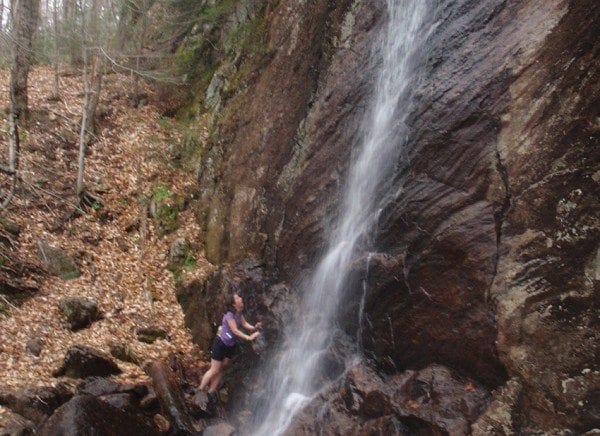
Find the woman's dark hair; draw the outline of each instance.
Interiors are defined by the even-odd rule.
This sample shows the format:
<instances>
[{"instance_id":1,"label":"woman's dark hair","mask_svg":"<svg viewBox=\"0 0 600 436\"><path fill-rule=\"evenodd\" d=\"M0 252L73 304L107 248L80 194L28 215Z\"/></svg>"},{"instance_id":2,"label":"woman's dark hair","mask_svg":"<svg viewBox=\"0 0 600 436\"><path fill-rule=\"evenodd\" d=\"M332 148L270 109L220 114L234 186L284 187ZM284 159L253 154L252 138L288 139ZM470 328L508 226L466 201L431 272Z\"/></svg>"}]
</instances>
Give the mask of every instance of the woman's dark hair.
<instances>
[{"instance_id":1,"label":"woman's dark hair","mask_svg":"<svg viewBox=\"0 0 600 436\"><path fill-rule=\"evenodd\" d=\"M235 292L229 293L226 300L226 305L225 310L235 312L235 301L234 296L237 295Z\"/></svg>"},{"instance_id":2,"label":"woman's dark hair","mask_svg":"<svg viewBox=\"0 0 600 436\"><path fill-rule=\"evenodd\" d=\"M234 296L236 295L241 297L241 293L240 288L238 283L234 282L230 282L229 285L229 290L228 295L226 301L226 311L230 311L235 312L235 303Z\"/></svg>"}]
</instances>

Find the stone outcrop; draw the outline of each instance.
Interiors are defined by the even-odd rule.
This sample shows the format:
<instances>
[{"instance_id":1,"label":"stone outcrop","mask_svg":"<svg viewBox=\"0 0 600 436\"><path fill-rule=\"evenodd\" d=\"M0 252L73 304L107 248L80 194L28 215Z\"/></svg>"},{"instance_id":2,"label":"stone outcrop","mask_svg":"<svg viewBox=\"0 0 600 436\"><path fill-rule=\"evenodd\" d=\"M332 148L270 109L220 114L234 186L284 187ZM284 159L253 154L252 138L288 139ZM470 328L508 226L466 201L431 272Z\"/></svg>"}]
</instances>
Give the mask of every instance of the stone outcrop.
<instances>
[{"instance_id":1,"label":"stone outcrop","mask_svg":"<svg viewBox=\"0 0 600 436\"><path fill-rule=\"evenodd\" d=\"M74 331L87 327L94 321L98 320L101 316L96 301L92 299L83 297L67 297L59 301L59 308L69 324L70 329Z\"/></svg>"},{"instance_id":2,"label":"stone outcrop","mask_svg":"<svg viewBox=\"0 0 600 436\"><path fill-rule=\"evenodd\" d=\"M406 119L410 133L397 141L402 150L397 172L380 198L387 199L374 232L374 254L357 257L348 292L348 314L359 306L364 280L367 284L364 342L367 354L377 362L378 370L392 375L438 363L499 392L475 427L519 430L522 423L541 431L569 428L583 433L598 424L598 361L599 203L598 94L600 5L595 0L567 1L459 0L434 4L425 41L426 55L412 84L413 101ZM338 203L351 151L361 140L360 128L377 65L367 62L383 18L377 2L368 0L340 0L333 2L268 2L262 11L269 31L264 35L266 54L219 70L221 83L228 83L227 92L215 85L211 95L219 94L218 105L211 109L214 120L212 141L208 144L199 173L201 207L198 216L204 227L206 255L216 264L258 258L268 282L256 289L267 319L277 320L269 310L294 304L295 292L285 283L296 283L321 252ZM219 270L206 281L179 291L194 337L205 347L221 314L208 301L224 293ZM343 328L355 335L358 316L344 317ZM401 425L391 418L375 417L383 429ZM274 291L290 299L279 303Z\"/></svg>"},{"instance_id":3,"label":"stone outcrop","mask_svg":"<svg viewBox=\"0 0 600 436\"><path fill-rule=\"evenodd\" d=\"M56 410L37 433L46 436L53 436L59 434L84 434L92 429L99 434L108 434L149 435L160 435L159 431L149 422L141 417L127 413L91 395L78 395Z\"/></svg>"},{"instance_id":4,"label":"stone outcrop","mask_svg":"<svg viewBox=\"0 0 600 436\"><path fill-rule=\"evenodd\" d=\"M153 361L148 363L147 369L153 383L121 384L109 378L99 377L87 377L74 388L66 383L59 383L54 387L38 387L18 391L0 390L0 405L6 407L0 427L0 435L24 434L60 435L91 434L114 434L149 435L168 434L187 435L212 434L232 434L236 430L221 416L224 409L220 401L217 405L204 393L191 384L199 379L198 368L184 357L172 353L166 361Z\"/></svg>"},{"instance_id":5,"label":"stone outcrop","mask_svg":"<svg viewBox=\"0 0 600 436\"><path fill-rule=\"evenodd\" d=\"M43 423L54 411L57 408L72 398L73 393L67 385L60 383L53 387L45 387L29 388L14 392L4 391L0 392L0 404L6 407L37 425Z\"/></svg>"},{"instance_id":6,"label":"stone outcrop","mask_svg":"<svg viewBox=\"0 0 600 436\"><path fill-rule=\"evenodd\" d=\"M68 255L59 248L53 246L44 241L38 241L37 248L39 259L47 270L49 274L57 276L64 280L74 279L80 276L80 272L74 258Z\"/></svg>"},{"instance_id":7,"label":"stone outcrop","mask_svg":"<svg viewBox=\"0 0 600 436\"><path fill-rule=\"evenodd\" d=\"M83 378L97 376L103 377L104 376L120 374L121 370L108 355L90 347L81 345L74 345L68 349L61 367L53 372L53 376L57 377L64 376L72 378Z\"/></svg>"},{"instance_id":8,"label":"stone outcrop","mask_svg":"<svg viewBox=\"0 0 600 436\"><path fill-rule=\"evenodd\" d=\"M406 371L383 381L369 365L361 364L350 368L344 375L307 404L295 418L290 428L291 434L393 434L408 435L412 434L455 435L470 433L470 424L478 417L488 404L490 398L485 388L472 381L460 378L450 370L440 365L433 365L418 371Z\"/></svg>"}]
</instances>

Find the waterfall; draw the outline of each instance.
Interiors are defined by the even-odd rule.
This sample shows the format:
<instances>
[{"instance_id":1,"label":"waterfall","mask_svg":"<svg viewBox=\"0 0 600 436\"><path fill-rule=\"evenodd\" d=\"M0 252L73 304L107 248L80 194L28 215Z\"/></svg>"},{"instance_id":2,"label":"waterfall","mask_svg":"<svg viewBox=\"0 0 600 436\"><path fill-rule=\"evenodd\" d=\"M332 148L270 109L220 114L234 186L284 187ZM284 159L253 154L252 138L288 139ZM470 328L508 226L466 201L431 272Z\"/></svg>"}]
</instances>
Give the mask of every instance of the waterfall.
<instances>
[{"instance_id":1,"label":"waterfall","mask_svg":"<svg viewBox=\"0 0 600 436\"><path fill-rule=\"evenodd\" d=\"M303 299L296 322L286 331L282 351L274 355L269 370L270 385L266 394L269 403L266 411L258 411L256 434L273 436L284 433L293 417L320 388L315 378L320 361L324 356L332 339L337 309L341 302L352 260L366 248L362 245L375 223L379 209L377 195L383 184L390 179L399 158L401 146L407 133L404 121L408 111L414 67L414 53L424 38L421 33L427 10L425 0L387 0L387 20L373 55L378 57L380 67L368 116L363 123L364 137L359 150L354 154L336 226L332 231L324 255L317 265L310 279L302 286ZM357 316L362 324L362 313Z\"/></svg>"}]
</instances>

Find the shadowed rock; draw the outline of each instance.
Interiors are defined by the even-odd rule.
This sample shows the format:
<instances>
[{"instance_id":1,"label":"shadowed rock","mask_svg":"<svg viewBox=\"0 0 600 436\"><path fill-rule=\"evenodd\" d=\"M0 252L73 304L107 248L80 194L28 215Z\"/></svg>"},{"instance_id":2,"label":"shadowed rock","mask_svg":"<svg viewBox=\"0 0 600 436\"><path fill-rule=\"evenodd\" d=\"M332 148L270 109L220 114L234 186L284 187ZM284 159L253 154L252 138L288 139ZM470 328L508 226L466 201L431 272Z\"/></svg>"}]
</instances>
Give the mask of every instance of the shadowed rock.
<instances>
[{"instance_id":1,"label":"shadowed rock","mask_svg":"<svg viewBox=\"0 0 600 436\"><path fill-rule=\"evenodd\" d=\"M59 308L68 321L71 330L76 330L84 328L90 325L94 321L100 318L100 313L96 301L92 299L84 297L70 297L59 300Z\"/></svg>"},{"instance_id":2,"label":"shadowed rock","mask_svg":"<svg viewBox=\"0 0 600 436\"><path fill-rule=\"evenodd\" d=\"M102 401L95 397L87 395L81 395L75 397L57 410L42 427L38 434L42 436L54 436L58 435L69 436L75 436L87 434L111 435L146 436L156 436L160 434L150 422L138 415L127 413Z\"/></svg>"},{"instance_id":3,"label":"shadowed rock","mask_svg":"<svg viewBox=\"0 0 600 436\"><path fill-rule=\"evenodd\" d=\"M235 428L229 424L225 423L218 423L220 424L211 425L205 428L202 433L203 436L232 436L235 432Z\"/></svg>"},{"instance_id":4,"label":"shadowed rock","mask_svg":"<svg viewBox=\"0 0 600 436\"><path fill-rule=\"evenodd\" d=\"M38 425L54 412L54 410L69 400L73 395L71 389L63 383L59 383L53 387L40 387L24 389L15 393L7 392L0 392L0 404L8 408Z\"/></svg>"},{"instance_id":5,"label":"shadowed rock","mask_svg":"<svg viewBox=\"0 0 600 436\"><path fill-rule=\"evenodd\" d=\"M110 354L117 359L126 362L133 363L137 365L141 363L142 359L137 355L129 345L122 344L116 343L109 344Z\"/></svg>"},{"instance_id":6,"label":"shadowed rock","mask_svg":"<svg viewBox=\"0 0 600 436\"><path fill-rule=\"evenodd\" d=\"M136 333L137 335L137 339L142 342L152 344L158 339L167 339L168 337L167 333L163 328L156 327L150 326L152 327L139 328Z\"/></svg>"},{"instance_id":7,"label":"shadowed rock","mask_svg":"<svg viewBox=\"0 0 600 436\"><path fill-rule=\"evenodd\" d=\"M439 365L433 365L418 371L408 371L383 379L365 364L358 364L347 371L339 380L322 391L293 419L290 432L294 434L314 434L318 433L333 434L399 434L403 435L420 434L441 435L448 434L468 434L472 424L489 402L490 397L487 391L475 382L461 378L447 368Z\"/></svg>"},{"instance_id":8,"label":"shadowed rock","mask_svg":"<svg viewBox=\"0 0 600 436\"><path fill-rule=\"evenodd\" d=\"M122 372L118 366L111 360L109 356L90 347L79 345L74 345L68 349L63 363L61 367L52 373L54 377L64 376L74 378L83 378L93 376L104 376L120 374Z\"/></svg>"},{"instance_id":9,"label":"shadowed rock","mask_svg":"<svg viewBox=\"0 0 600 436\"><path fill-rule=\"evenodd\" d=\"M37 247L38 249L38 257L44 265L50 274L57 276L64 280L74 279L80 276L80 272L73 258L65 254L61 249L54 247L43 241L38 241Z\"/></svg>"},{"instance_id":10,"label":"shadowed rock","mask_svg":"<svg viewBox=\"0 0 600 436\"><path fill-rule=\"evenodd\" d=\"M25 347L27 352L37 357L39 357L41 353L44 341L42 339L37 337L31 339L26 343L26 347Z\"/></svg>"}]
</instances>

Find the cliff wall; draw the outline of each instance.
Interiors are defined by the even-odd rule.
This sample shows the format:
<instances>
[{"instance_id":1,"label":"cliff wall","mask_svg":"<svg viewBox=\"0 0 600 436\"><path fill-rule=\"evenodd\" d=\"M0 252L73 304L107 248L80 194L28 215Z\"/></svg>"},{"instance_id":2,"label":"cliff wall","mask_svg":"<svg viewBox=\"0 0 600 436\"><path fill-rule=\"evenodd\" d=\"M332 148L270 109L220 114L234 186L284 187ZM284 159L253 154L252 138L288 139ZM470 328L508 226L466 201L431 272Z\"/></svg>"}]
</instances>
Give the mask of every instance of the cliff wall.
<instances>
[{"instance_id":1,"label":"cliff wall","mask_svg":"<svg viewBox=\"0 0 600 436\"><path fill-rule=\"evenodd\" d=\"M365 346L380 372L394 373L439 363L499 393L475 428L484 429L502 425L515 431L525 426L545 430L567 427L583 432L599 424L599 322L598 318L600 267L599 238L599 64L600 4L596 1L525 0L432 2L431 29L426 39L427 55L413 87L416 101L407 121L410 136L398 140L403 152L390 190L375 233L376 250L367 269L366 259L357 259L348 306L358 308L359 280L367 279ZM264 50L251 56L224 60L202 101L213 119L212 132L199 172L201 206L198 215L204 227L206 256L214 263L237 263L247 258L257 259L265 278L263 292L273 304L273 282L293 284L316 262L335 214L351 151L361 140L361 121L368 106L371 87L378 66L368 60L383 18L381 3L374 0L275 0L251 3L252 13L265 21ZM184 301L199 300L212 313L205 283L193 283L181 289ZM198 340L207 341L212 314L189 323L206 326ZM493 413L504 401L508 412L501 420ZM197 311L186 304L190 321ZM263 311L280 306L264 304Z\"/></svg>"}]
</instances>

